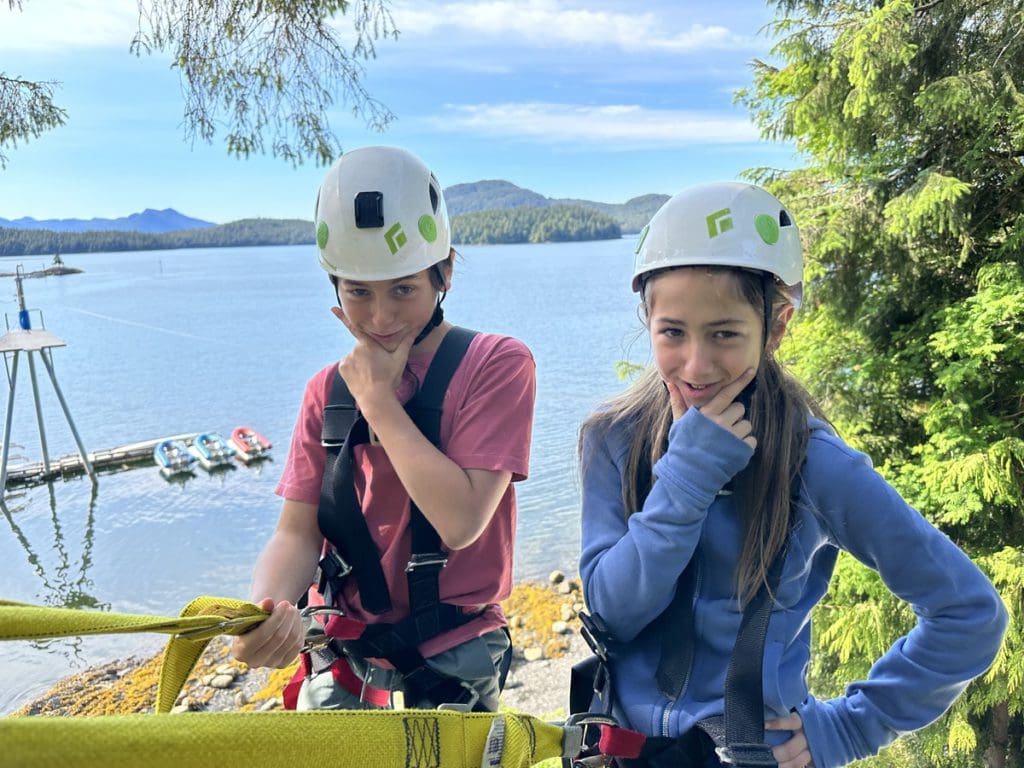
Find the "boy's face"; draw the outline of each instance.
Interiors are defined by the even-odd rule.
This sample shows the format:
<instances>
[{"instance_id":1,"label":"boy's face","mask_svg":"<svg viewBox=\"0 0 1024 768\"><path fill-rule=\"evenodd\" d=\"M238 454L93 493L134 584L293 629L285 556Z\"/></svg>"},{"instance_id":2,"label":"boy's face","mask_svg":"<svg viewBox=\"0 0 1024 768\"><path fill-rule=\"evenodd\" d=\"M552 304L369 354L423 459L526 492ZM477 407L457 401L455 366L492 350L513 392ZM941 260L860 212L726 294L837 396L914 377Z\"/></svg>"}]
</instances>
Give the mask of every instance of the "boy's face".
<instances>
[{"instance_id":1,"label":"boy's face","mask_svg":"<svg viewBox=\"0 0 1024 768\"><path fill-rule=\"evenodd\" d=\"M363 333L368 335L389 351L394 351L407 336L415 337L430 320L436 304L438 291L431 281L428 269L415 274L395 279L374 281L360 281L341 279L337 280L337 294L346 317Z\"/></svg>"}]
</instances>

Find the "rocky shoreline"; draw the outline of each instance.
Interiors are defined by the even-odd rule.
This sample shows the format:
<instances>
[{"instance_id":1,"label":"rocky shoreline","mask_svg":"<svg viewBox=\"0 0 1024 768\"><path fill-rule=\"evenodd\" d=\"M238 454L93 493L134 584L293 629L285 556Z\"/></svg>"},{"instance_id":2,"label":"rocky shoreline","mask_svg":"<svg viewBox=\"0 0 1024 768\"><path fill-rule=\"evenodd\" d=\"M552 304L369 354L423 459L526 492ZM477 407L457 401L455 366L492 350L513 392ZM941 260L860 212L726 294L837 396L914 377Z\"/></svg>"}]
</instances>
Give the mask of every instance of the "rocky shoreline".
<instances>
[{"instance_id":1,"label":"rocky shoreline","mask_svg":"<svg viewBox=\"0 0 1024 768\"><path fill-rule=\"evenodd\" d=\"M580 583L557 571L551 574L547 584L528 582L516 586L504 606L513 640L513 662L502 698L502 706L552 720L566 717L571 666L588 655L589 650L578 634L578 616L583 607ZM152 713L160 671L161 654L148 658L130 658L99 665L63 679L42 696L19 709L12 716L81 716ZM220 636L211 642L183 688L174 711L260 711L281 707L280 691L293 674L294 668L283 670L252 669L230 657L228 640Z\"/></svg>"}]
</instances>

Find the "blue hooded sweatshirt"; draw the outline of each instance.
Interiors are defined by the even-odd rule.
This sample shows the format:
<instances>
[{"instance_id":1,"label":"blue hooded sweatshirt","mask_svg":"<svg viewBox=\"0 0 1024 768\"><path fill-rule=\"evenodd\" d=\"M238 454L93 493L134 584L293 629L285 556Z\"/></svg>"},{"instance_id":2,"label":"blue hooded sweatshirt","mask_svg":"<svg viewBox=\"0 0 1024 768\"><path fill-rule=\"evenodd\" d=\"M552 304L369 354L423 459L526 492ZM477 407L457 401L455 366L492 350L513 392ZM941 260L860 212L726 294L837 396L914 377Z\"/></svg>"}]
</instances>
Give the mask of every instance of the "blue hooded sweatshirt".
<instances>
[{"instance_id":1,"label":"blue hooded sweatshirt","mask_svg":"<svg viewBox=\"0 0 1024 768\"><path fill-rule=\"evenodd\" d=\"M816 768L834 768L871 755L901 735L920 728L940 717L973 678L988 669L999 649L1007 622L1007 612L990 581L957 546L910 507L872 467L869 458L845 445L823 422L813 419L795 519L765 643L763 685L766 720L798 712ZM612 678L617 704L633 728L649 735L678 736L703 719L724 714L724 678L742 615L734 583L744 530L732 496L718 493L751 460L753 449L692 407L670 428L668 452L654 466L655 481L642 509L626 517L620 488L629 444L626 424L589 428L584 436L582 456L582 552L580 569L588 608L602 617L611 632ZM826 592L840 548L878 572L889 589L912 607L918 623L873 664L866 680L851 682L842 697L821 702L809 693L805 673L810 658L811 610ZM649 625L670 605L681 573L693 557L698 568L694 612L696 642L688 678L677 701L660 694L655 679L662 639ZM768 732L773 744L787 740L789 733Z\"/></svg>"}]
</instances>

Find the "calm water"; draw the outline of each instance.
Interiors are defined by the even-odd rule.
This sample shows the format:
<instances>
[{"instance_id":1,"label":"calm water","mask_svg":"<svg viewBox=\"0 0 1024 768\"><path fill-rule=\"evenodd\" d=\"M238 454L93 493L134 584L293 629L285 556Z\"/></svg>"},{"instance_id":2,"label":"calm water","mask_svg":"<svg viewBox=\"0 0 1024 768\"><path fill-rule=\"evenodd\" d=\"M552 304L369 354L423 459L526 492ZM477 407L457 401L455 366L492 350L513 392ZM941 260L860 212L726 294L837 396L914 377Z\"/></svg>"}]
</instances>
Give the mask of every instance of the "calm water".
<instances>
[{"instance_id":1,"label":"calm water","mask_svg":"<svg viewBox=\"0 0 1024 768\"><path fill-rule=\"evenodd\" d=\"M252 564L276 522L280 501L272 492L280 474L305 379L350 348L350 338L329 311L332 294L309 246L71 255L66 262L86 270L80 275L24 281L27 306L42 309L47 328L68 343L53 353L57 377L88 451L174 434L215 430L226 436L237 425L254 426L274 442L273 462L211 475L201 471L182 484L164 481L153 466L102 475L96 492L85 478L10 492L0 527L0 598L43 604L174 616L196 594L246 597ZM543 578L554 568L575 572L579 540L575 441L578 422L602 399L621 388L613 369L619 359L645 360L647 353L629 286L633 243L630 239L599 243L465 247L446 306L449 317L461 325L518 336L532 349L539 371L530 478L519 485L519 523L515 572L518 579ZM10 712L63 676L87 665L159 649L164 637L119 635L81 639L0 644L0 713ZM23 358L18 374L11 464L41 459L27 366ZM44 369L37 364L51 458L75 452L74 443ZM45 266L44 258L0 259L0 271ZM0 310L15 316L14 281L5 277Z\"/></svg>"}]
</instances>

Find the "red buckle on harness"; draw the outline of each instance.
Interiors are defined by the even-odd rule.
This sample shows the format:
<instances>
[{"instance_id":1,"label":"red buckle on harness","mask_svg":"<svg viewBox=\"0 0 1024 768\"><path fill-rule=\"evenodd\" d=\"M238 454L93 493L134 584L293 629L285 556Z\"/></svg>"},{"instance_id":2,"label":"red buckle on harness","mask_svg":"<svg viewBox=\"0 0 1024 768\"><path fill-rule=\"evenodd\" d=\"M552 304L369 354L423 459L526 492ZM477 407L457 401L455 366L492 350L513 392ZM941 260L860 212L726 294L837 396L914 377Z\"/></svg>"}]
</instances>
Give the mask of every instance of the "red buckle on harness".
<instances>
[{"instance_id":1,"label":"red buckle on harness","mask_svg":"<svg viewBox=\"0 0 1024 768\"><path fill-rule=\"evenodd\" d=\"M629 758L634 759L639 757L646 740L646 736L639 732L617 726L600 724L601 735L598 744L598 748L601 753L608 756Z\"/></svg>"}]
</instances>

